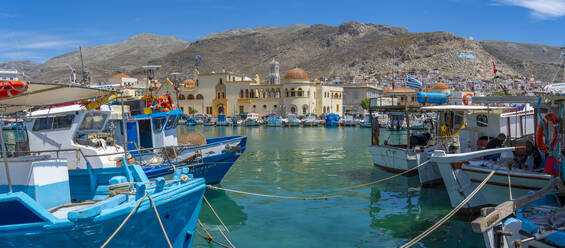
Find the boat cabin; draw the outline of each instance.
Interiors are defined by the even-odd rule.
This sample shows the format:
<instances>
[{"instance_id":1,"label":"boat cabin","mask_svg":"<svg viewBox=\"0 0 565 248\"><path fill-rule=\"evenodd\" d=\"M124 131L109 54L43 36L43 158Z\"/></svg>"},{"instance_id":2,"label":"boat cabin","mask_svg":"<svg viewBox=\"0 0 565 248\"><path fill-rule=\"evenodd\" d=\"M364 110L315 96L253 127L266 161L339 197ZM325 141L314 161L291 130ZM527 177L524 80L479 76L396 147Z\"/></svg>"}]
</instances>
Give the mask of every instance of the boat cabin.
<instances>
[{"instance_id":1,"label":"boat cabin","mask_svg":"<svg viewBox=\"0 0 565 248\"><path fill-rule=\"evenodd\" d=\"M135 150L145 148L158 148L178 145L176 128L182 115L182 110L171 110L171 111L132 116L127 122L128 150Z\"/></svg>"},{"instance_id":2,"label":"boat cabin","mask_svg":"<svg viewBox=\"0 0 565 248\"><path fill-rule=\"evenodd\" d=\"M117 127L109 124L109 119L111 112L111 106L104 105L100 110L94 110L88 111L83 105L74 105L50 108L34 111L28 114L24 120L25 131L27 135L29 150L33 152L40 152L43 154L50 154L54 157L63 157L68 159L68 168L87 168L85 159L81 156L77 156L77 147L85 155L98 155L123 151L121 147L116 144L112 130ZM93 157L89 160L90 164L93 168L114 167L121 156L107 156ZM18 146L25 145L20 143Z\"/></svg>"}]
</instances>

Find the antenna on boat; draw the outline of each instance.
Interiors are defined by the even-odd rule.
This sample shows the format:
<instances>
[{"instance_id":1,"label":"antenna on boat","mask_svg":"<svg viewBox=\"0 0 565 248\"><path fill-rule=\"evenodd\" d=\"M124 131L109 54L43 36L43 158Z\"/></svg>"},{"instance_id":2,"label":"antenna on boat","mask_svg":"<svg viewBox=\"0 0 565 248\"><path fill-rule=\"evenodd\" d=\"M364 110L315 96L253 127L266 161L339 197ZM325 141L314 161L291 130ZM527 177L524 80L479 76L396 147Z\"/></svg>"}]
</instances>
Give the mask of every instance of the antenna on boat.
<instances>
[{"instance_id":1,"label":"antenna on boat","mask_svg":"<svg viewBox=\"0 0 565 248\"><path fill-rule=\"evenodd\" d=\"M1 121L0 124L0 143L2 152L2 156L4 164L6 175L7 180L9 188L9 192L12 192L12 188L11 179L9 171L8 163L7 158L6 146L4 138L3 131L4 121Z\"/></svg>"}]
</instances>

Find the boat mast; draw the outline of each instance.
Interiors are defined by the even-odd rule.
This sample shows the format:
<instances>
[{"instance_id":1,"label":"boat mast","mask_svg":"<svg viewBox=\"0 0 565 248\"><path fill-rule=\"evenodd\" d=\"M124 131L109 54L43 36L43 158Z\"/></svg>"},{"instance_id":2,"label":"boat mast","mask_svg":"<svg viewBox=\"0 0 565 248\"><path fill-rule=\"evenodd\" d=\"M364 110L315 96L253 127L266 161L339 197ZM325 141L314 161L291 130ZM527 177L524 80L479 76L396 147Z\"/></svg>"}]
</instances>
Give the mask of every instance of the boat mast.
<instances>
[{"instance_id":1,"label":"boat mast","mask_svg":"<svg viewBox=\"0 0 565 248\"><path fill-rule=\"evenodd\" d=\"M82 47L79 47L80 56L81 62L81 70L82 76L81 83L82 85L86 85L89 84L89 74L87 70L85 70L83 55L82 51Z\"/></svg>"},{"instance_id":2,"label":"boat mast","mask_svg":"<svg viewBox=\"0 0 565 248\"><path fill-rule=\"evenodd\" d=\"M9 171L7 157L6 146L3 133L3 129L4 121L3 121L1 122L0 123L0 144L2 147L1 146L3 160L6 173L6 176L9 188L9 192L12 192L12 188L11 179Z\"/></svg>"}]
</instances>

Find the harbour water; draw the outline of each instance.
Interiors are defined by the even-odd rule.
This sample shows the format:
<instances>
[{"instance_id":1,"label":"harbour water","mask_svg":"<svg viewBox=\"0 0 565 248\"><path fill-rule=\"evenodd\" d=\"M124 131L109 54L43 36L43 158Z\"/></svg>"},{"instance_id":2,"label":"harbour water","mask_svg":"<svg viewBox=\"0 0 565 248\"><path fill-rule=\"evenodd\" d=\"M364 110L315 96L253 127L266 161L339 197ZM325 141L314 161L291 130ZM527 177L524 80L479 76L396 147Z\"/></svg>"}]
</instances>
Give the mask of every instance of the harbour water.
<instances>
[{"instance_id":1,"label":"harbour water","mask_svg":"<svg viewBox=\"0 0 565 248\"><path fill-rule=\"evenodd\" d=\"M324 200L298 200L266 198L220 191L207 190L206 196L230 231L229 237L236 247L397 247L421 233L450 211L449 197L442 186L431 188L420 188L417 176L407 177L402 176L379 184L345 191L340 188L370 182L393 175L373 166L368 148L370 140L370 129L358 128L320 128L216 127L180 127L179 132L199 131L208 137L235 135L248 135L247 150L230 170L219 187L263 194L290 196L341 196ZM467 219L459 217L449 221L414 247L484 247L482 235L473 233ZM199 217L215 239L225 243L216 229L220 224L204 203ZM197 236L194 240L194 247L216 247Z\"/></svg>"}]
</instances>

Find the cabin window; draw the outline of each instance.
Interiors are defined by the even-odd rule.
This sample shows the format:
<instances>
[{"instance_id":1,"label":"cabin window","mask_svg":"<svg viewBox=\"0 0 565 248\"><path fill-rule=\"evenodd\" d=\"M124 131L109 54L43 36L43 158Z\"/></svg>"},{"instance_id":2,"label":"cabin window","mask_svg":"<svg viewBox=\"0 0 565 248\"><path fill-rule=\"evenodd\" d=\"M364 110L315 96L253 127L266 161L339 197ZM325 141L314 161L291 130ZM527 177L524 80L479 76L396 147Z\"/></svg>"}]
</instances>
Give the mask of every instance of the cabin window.
<instances>
[{"instance_id":1,"label":"cabin window","mask_svg":"<svg viewBox=\"0 0 565 248\"><path fill-rule=\"evenodd\" d=\"M67 115L54 117L53 125L53 129L67 129L71 127L73 120L75 116L74 114L69 114Z\"/></svg>"},{"instance_id":2,"label":"cabin window","mask_svg":"<svg viewBox=\"0 0 565 248\"><path fill-rule=\"evenodd\" d=\"M479 127L484 127L488 126L488 119L487 115L483 114L478 114L476 118L478 128Z\"/></svg>"},{"instance_id":3,"label":"cabin window","mask_svg":"<svg viewBox=\"0 0 565 248\"><path fill-rule=\"evenodd\" d=\"M153 123L153 130L156 132L161 131L162 128L165 123L165 117L157 117L159 118L154 118L152 119Z\"/></svg>"},{"instance_id":4,"label":"cabin window","mask_svg":"<svg viewBox=\"0 0 565 248\"><path fill-rule=\"evenodd\" d=\"M176 125L179 115L172 115L174 116L169 116L169 118L167 122L166 129L168 130L172 128L175 128L176 126Z\"/></svg>"},{"instance_id":5,"label":"cabin window","mask_svg":"<svg viewBox=\"0 0 565 248\"><path fill-rule=\"evenodd\" d=\"M48 129L52 129L53 119L52 117L47 117L45 118L40 118L35 120L33 128L33 131L38 131Z\"/></svg>"},{"instance_id":6,"label":"cabin window","mask_svg":"<svg viewBox=\"0 0 565 248\"><path fill-rule=\"evenodd\" d=\"M87 113L79 127L79 130L99 130L103 128L106 120L107 115L105 113L95 112L91 112Z\"/></svg>"}]
</instances>

